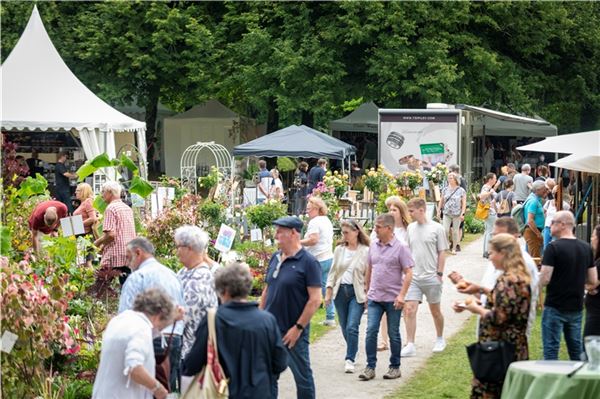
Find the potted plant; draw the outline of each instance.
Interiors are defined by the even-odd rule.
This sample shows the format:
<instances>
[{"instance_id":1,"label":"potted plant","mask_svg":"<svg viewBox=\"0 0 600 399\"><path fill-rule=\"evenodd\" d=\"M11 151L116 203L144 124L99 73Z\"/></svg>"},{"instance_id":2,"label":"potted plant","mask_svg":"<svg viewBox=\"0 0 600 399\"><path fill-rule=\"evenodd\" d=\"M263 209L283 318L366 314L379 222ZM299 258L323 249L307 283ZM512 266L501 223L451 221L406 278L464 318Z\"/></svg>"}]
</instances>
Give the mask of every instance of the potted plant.
<instances>
[{"instance_id":1,"label":"potted plant","mask_svg":"<svg viewBox=\"0 0 600 399\"><path fill-rule=\"evenodd\" d=\"M252 163L244 170L242 175L245 182L245 187L255 187L256 185L256 180L255 180L259 171L259 169L257 165L253 163Z\"/></svg>"}]
</instances>

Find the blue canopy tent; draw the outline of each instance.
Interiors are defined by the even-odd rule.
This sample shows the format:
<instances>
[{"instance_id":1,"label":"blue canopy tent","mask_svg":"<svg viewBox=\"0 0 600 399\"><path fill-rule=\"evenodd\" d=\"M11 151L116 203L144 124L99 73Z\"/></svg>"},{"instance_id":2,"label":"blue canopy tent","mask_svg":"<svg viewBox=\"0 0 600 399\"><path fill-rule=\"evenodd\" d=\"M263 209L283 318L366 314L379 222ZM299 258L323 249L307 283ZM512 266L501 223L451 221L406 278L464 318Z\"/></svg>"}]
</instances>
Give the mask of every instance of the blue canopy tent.
<instances>
[{"instance_id":1,"label":"blue canopy tent","mask_svg":"<svg viewBox=\"0 0 600 399\"><path fill-rule=\"evenodd\" d=\"M233 148L233 156L253 156L276 157L280 156L297 157L310 157L314 158L325 157L342 160L342 165L344 165L343 161L356 153L356 148L349 144L319 131L304 125L292 125Z\"/></svg>"}]
</instances>

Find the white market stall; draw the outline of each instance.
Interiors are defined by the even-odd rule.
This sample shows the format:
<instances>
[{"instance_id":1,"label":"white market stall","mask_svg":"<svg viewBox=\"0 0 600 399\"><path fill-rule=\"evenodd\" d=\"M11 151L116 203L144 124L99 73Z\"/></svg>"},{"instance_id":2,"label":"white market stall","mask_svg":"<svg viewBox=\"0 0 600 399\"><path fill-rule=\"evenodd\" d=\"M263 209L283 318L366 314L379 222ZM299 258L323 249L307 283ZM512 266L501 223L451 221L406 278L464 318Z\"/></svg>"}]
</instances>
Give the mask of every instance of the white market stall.
<instances>
[{"instance_id":1,"label":"white market stall","mask_svg":"<svg viewBox=\"0 0 600 399\"><path fill-rule=\"evenodd\" d=\"M212 142L223 146L227 151L232 152L234 146L251 140L264 134L264 126L256 126L255 120L239 115L216 100L210 100L195 106L183 113L164 119L164 130L162 140L162 149L161 158L164 162L165 173L169 176L179 176L180 170L179 161L185 149L198 142Z\"/></svg>"},{"instance_id":2,"label":"white market stall","mask_svg":"<svg viewBox=\"0 0 600 399\"><path fill-rule=\"evenodd\" d=\"M42 135L46 132L60 132L71 133L80 140L86 158L91 159L105 152L112 158L116 157L115 132L134 132L141 157L140 162L145 164L146 150L145 123L131 118L114 109L91 91L74 75L58 53L44 27L38 9L34 6L29 22L16 45L0 69L2 80L1 110L2 114L1 126L3 131L34 132ZM109 167L107 179L116 179L113 169Z\"/></svg>"},{"instance_id":3,"label":"white market stall","mask_svg":"<svg viewBox=\"0 0 600 399\"><path fill-rule=\"evenodd\" d=\"M519 147L518 150L556 153L563 154L571 154L550 164L550 166L576 171L581 176L577 176L574 202L576 207L576 215L577 219L582 214L584 207L587 207L586 231L586 237L589 241L593 225L598 222L598 211L600 191L600 130L586 132L566 134L554 137L550 137L538 142ZM590 174L586 178L592 180L585 191L580 189L579 185L585 186L581 173Z\"/></svg>"}]
</instances>

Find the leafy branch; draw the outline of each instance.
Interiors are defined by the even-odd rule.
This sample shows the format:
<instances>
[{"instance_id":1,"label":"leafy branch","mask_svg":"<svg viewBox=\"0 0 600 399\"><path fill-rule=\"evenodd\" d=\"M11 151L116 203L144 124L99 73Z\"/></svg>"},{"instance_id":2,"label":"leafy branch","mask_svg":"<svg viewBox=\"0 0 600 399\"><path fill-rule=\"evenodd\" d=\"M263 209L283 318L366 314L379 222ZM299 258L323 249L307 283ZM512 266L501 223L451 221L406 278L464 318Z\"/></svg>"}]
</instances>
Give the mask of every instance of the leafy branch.
<instances>
[{"instance_id":1,"label":"leafy branch","mask_svg":"<svg viewBox=\"0 0 600 399\"><path fill-rule=\"evenodd\" d=\"M132 160L128 156L123 153L119 159L110 159L106 153L103 153L85 163L77 170L78 180L80 182L97 171L102 168L125 168L129 170L133 176L129 183L129 193L136 194L143 198L145 198L152 193L153 189L149 182L139 176L139 169Z\"/></svg>"}]
</instances>

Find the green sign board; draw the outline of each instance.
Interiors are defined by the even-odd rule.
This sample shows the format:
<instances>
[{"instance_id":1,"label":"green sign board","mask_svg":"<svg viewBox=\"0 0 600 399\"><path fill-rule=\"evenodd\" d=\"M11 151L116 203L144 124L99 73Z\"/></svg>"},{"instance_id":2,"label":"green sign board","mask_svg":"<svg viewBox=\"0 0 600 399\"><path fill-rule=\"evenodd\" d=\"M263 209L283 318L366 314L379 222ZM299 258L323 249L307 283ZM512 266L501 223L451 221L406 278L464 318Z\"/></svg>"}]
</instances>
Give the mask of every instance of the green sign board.
<instances>
[{"instance_id":1,"label":"green sign board","mask_svg":"<svg viewBox=\"0 0 600 399\"><path fill-rule=\"evenodd\" d=\"M433 144L421 144L420 147L421 154L424 156L427 155L440 154L444 154L445 150L444 144L442 143L435 143Z\"/></svg>"}]
</instances>

